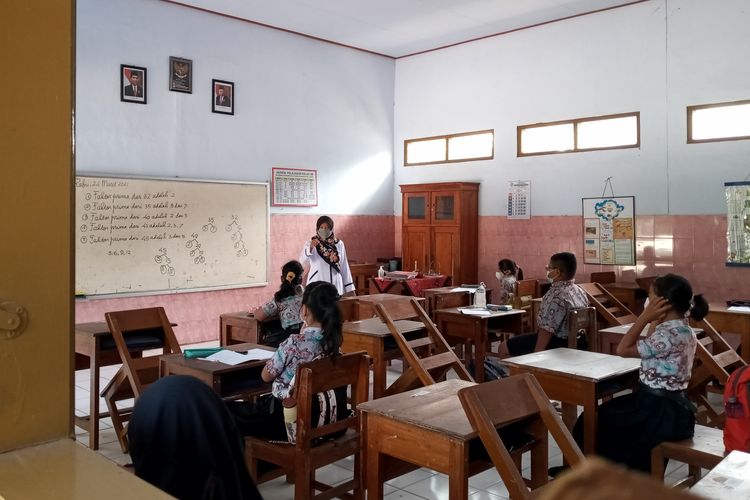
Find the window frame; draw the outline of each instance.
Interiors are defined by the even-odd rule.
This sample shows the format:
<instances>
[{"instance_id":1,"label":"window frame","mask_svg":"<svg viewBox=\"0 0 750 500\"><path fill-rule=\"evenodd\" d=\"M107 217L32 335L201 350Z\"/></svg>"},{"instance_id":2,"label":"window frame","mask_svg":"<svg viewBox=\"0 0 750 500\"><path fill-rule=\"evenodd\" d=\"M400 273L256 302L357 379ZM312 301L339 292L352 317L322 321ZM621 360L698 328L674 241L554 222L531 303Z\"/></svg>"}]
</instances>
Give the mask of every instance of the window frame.
<instances>
[{"instance_id":1,"label":"window frame","mask_svg":"<svg viewBox=\"0 0 750 500\"><path fill-rule=\"evenodd\" d=\"M411 139L405 139L403 145L403 166L406 167L428 165L469 162L472 161L478 161L493 160L495 150L494 129L487 129L483 130L441 135ZM449 153L449 143L452 138L469 136L474 135L487 134L492 133L492 150L490 156L480 157L473 157L462 159L448 159ZM413 143L427 141L438 139L445 139L444 160L425 162L407 163L408 144Z\"/></svg>"},{"instance_id":2,"label":"window frame","mask_svg":"<svg viewBox=\"0 0 750 500\"><path fill-rule=\"evenodd\" d=\"M541 156L542 155L563 154L595 151L640 148L641 143L640 130L640 111L587 117L580 118L537 123L517 126L517 157ZM626 117L636 117L636 129L637 139L635 144L627 145L599 147L593 148L578 148L578 124L581 123L606 120ZM573 149L562 151L548 151L529 153L522 153L521 146L523 130L563 124L573 124Z\"/></svg>"},{"instance_id":3,"label":"window frame","mask_svg":"<svg viewBox=\"0 0 750 500\"><path fill-rule=\"evenodd\" d=\"M727 107L735 105L741 105L750 104L750 99L743 100L706 104L687 106L687 144L696 144L716 142L721 142L741 140L746 140L750 139L750 135L742 136L726 137L706 139L692 139L692 133L693 125L692 121L693 117L692 115L693 111L721 107Z\"/></svg>"}]
</instances>

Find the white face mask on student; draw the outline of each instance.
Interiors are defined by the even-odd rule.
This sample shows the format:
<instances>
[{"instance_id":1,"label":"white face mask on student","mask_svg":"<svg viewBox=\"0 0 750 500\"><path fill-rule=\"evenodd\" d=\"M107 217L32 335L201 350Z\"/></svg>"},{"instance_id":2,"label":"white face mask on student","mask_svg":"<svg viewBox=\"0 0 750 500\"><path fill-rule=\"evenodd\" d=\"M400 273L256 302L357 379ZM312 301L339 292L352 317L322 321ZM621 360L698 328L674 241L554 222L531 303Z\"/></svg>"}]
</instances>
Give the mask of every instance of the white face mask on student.
<instances>
[{"instance_id":1,"label":"white face mask on student","mask_svg":"<svg viewBox=\"0 0 750 500\"><path fill-rule=\"evenodd\" d=\"M504 275L501 271L497 271L495 274L495 275L498 280L502 280L504 276Z\"/></svg>"},{"instance_id":2,"label":"white face mask on student","mask_svg":"<svg viewBox=\"0 0 750 500\"><path fill-rule=\"evenodd\" d=\"M318 229L317 233L320 238L326 240L332 233L333 232L329 229L321 228L319 229Z\"/></svg>"}]
</instances>

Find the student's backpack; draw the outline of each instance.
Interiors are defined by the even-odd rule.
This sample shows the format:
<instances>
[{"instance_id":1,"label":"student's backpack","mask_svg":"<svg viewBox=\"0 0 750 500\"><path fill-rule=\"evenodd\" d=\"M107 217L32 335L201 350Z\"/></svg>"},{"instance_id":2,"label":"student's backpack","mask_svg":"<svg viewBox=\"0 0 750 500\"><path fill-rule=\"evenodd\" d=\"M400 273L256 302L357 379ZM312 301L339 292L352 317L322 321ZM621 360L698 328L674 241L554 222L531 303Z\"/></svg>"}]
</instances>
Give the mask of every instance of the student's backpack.
<instances>
[{"instance_id":1,"label":"student's backpack","mask_svg":"<svg viewBox=\"0 0 750 500\"><path fill-rule=\"evenodd\" d=\"M726 419L724 428L723 441L727 452L735 450L750 452L750 366L743 366L733 372L725 384L724 397L724 402Z\"/></svg>"}]
</instances>

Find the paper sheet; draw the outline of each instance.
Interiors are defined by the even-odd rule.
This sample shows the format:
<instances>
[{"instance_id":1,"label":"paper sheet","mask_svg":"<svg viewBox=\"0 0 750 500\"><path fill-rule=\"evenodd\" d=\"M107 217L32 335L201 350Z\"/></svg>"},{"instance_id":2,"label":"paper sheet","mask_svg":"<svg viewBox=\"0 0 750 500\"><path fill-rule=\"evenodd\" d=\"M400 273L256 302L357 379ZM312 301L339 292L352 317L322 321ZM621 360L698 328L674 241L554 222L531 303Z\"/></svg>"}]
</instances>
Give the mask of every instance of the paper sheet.
<instances>
[{"instance_id":1,"label":"paper sheet","mask_svg":"<svg viewBox=\"0 0 750 500\"><path fill-rule=\"evenodd\" d=\"M451 290L451 292L462 292L475 293L476 289L477 288L472 288L456 287Z\"/></svg>"},{"instance_id":2,"label":"paper sheet","mask_svg":"<svg viewBox=\"0 0 750 500\"><path fill-rule=\"evenodd\" d=\"M274 352L261 349L251 349L246 354L224 349L202 359L209 361L220 362L232 366L254 360L261 360L268 359L273 356Z\"/></svg>"},{"instance_id":3,"label":"paper sheet","mask_svg":"<svg viewBox=\"0 0 750 500\"><path fill-rule=\"evenodd\" d=\"M459 308L459 310L462 314L482 317L485 316L489 316L492 314L490 310L484 309L461 308Z\"/></svg>"},{"instance_id":4,"label":"paper sheet","mask_svg":"<svg viewBox=\"0 0 750 500\"><path fill-rule=\"evenodd\" d=\"M750 313L750 307L746 306L732 306L728 307L729 311L746 313Z\"/></svg>"}]
</instances>

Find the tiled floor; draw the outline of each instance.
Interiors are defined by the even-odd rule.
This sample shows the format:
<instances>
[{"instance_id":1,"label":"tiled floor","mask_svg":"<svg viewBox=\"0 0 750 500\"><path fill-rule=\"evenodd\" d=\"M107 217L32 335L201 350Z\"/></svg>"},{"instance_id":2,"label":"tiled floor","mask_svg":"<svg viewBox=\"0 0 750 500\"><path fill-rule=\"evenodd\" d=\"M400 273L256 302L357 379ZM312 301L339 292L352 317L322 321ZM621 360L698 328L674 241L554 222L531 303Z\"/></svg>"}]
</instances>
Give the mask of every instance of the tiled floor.
<instances>
[{"instance_id":1,"label":"tiled floor","mask_svg":"<svg viewBox=\"0 0 750 500\"><path fill-rule=\"evenodd\" d=\"M424 499L448 499L448 479L446 475L422 468L387 482L384 489L384 494L387 499L419 500ZM497 472L492 469L469 478L469 498L473 500L486 500L507 499L509 495ZM100 453L109 459L121 465L132 463L128 454L122 453L111 425L111 420L107 418L100 421ZM350 478L353 467L353 459L345 459L318 471L317 479L328 484L338 484ZM75 400L76 414L83 415L88 414L89 396L89 370L82 370L75 373ZM258 486L265 500L287 500L293 498L293 485L286 483L285 478L280 478ZM666 470L666 484L672 484L687 475L687 466L671 460ZM550 439L550 466L562 465L561 452L552 439ZM101 368L101 388L106 385L119 367L115 365ZM400 373L400 364L397 360L388 372L388 381L389 385ZM88 433L75 426L76 440L88 446ZM212 342L189 346L194 347L215 346L217 342ZM528 472L528 457L524 456L524 473ZM101 407L106 408L104 401L100 400Z\"/></svg>"}]
</instances>

